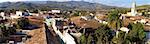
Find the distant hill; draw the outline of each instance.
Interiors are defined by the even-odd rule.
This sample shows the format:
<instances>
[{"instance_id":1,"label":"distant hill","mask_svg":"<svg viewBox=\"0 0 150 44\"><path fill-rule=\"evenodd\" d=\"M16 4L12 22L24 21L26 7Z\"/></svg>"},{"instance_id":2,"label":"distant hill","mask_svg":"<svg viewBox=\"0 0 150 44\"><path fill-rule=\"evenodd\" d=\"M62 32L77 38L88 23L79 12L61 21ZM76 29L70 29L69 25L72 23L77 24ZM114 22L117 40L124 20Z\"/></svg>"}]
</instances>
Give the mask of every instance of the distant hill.
<instances>
[{"instance_id":1,"label":"distant hill","mask_svg":"<svg viewBox=\"0 0 150 44\"><path fill-rule=\"evenodd\" d=\"M150 9L150 5L143 5L141 6L136 7L139 9Z\"/></svg>"},{"instance_id":2,"label":"distant hill","mask_svg":"<svg viewBox=\"0 0 150 44\"><path fill-rule=\"evenodd\" d=\"M0 9L30 9L28 10L33 9L66 9L64 10L70 9L83 10L95 10L96 6L98 9L105 9L116 8L112 6L108 6L106 5L93 3L80 1L74 1L62 2L48 1L25 1L23 2L8 2L0 3Z\"/></svg>"}]
</instances>

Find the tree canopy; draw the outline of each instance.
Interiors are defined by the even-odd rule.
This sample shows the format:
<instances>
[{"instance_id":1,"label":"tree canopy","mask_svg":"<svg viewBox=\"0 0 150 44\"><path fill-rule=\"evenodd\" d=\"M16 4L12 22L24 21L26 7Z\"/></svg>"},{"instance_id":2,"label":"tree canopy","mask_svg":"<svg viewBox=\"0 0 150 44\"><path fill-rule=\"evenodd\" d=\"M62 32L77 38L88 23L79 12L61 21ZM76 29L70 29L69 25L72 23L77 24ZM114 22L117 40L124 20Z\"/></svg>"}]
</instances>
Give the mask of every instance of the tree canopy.
<instances>
[{"instance_id":1,"label":"tree canopy","mask_svg":"<svg viewBox=\"0 0 150 44\"><path fill-rule=\"evenodd\" d=\"M30 24L28 19L26 18L21 18L17 20L18 28L24 29L22 28L29 26Z\"/></svg>"},{"instance_id":2,"label":"tree canopy","mask_svg":"<svg viewBox=\"0 0 150 44\"><path fill-rule=\"evenodd\" d=\"M6 26L2 24L0 26L1 36L8 36L12 34L16 33L16 29L17 28L13 27Z\"/></svg>"},{"instance_id":3,"label":"tree canopy","mask_svg":"<svg viewBox=\"0 0 150 44\"><path fill-rule=\"evenodd\" d=\"M119 11L117 10L113 10L113 12L112 10L110 14L109 12L108 19L108 26L112 28L112 29L116 29L116 30L120 28L123 24L122 25L122 20L120 18Z\"/></svg>"},{"instance_id":4,"label":"tree canopy","mask_svg":"<svg viewBox=\"0 0 150 44\"><path fill-rule=\"evenodd\" d=\"M132 42L137 42L139 44L144 42L146 37L146 32L144 32L144 29L143 24L139 23L136 24L130 23L131 24L127 27L130 29L131 29L129 33L127 35L127 39L131 41Z\"/></svg>"}]
</instances>

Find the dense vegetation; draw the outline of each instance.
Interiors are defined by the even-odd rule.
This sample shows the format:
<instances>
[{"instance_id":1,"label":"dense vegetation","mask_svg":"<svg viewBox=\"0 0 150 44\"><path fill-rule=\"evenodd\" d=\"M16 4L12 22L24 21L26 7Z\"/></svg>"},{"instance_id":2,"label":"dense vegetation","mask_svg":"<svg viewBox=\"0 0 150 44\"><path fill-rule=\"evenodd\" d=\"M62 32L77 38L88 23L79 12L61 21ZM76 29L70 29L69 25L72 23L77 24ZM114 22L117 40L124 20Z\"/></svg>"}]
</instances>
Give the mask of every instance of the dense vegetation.
<instances>
[{"instance_id":1,"label":"dense vegetation","mask_svg":"<svg viewBox=\"0 0 150 44\"><path fill-rule=\"evenodd\" d=\"M4 24L0 24L0 26L1 36L5 36L5 37L15 33L16 32L16 28L14 27L5 26Z\"/></svg>"},{"instance_id":2,"label":"dense vegetation","mask_svg":"<svg viewBox=\"0 0 150 44\"><path fill-rule=\"evenodd\" d=\"M117 31L122 27L123 27L122 23L124 23L120 20L122 19L119 19L120 16L118 11L116 10L111 11L108 15L108 25L102 24L101 25L99 29L98 27L97 31L96 29L94 33L86 34L82 34L80 41L81 44L94 44L92 43L97 44L136 44L134 43L139 44L145 44L146 39L144 38L146 38L146 34L144 30L143 24L139 23L130 23L127 27L130 31L128 33L123 31L119 31L118 35L116 35Z\"/></svg>"},{"instance_id":3,"label":"dense vegetation","mask_svg":"<svg viewBox=\"0 0 150 44\"><path fill-rule=\"evenodd\" d=\"M117 30L123 26L122 21L120 18L121 15L120 15L118 10L113 10L110 14L109 12L108 19L108 26L112 28L113 29Z\"/></svg>"},{"instance_id":4,"label":"dense vegetation","mask_svg":"<svg viewBox=\"0 0 150 44\"><path fill-rule=\"evenodd\" d=\"M17 20L18 28L21 29L22 29L30 25L29 20L26 18L23 17Z\"/></svg>"}]
</instances>

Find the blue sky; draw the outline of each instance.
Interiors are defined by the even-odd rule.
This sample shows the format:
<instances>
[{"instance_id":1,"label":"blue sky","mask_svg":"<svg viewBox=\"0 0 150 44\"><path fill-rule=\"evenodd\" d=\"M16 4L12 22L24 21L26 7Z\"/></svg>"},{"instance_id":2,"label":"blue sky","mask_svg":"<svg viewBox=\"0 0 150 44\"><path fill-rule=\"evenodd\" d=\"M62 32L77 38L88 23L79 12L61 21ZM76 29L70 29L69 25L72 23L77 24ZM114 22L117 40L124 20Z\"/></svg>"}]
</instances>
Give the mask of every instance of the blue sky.
<instances>
[{"instance_id":1,"label":"blue sky","mask_svg":"<svg viewBox=\"0 0 150 44\"><path fill-rule=\"evenodd\" d=\"M132 0L85 0L83 1L91 2L95 2L107 5L115 6L124 7L130 7L131 5ZM9 1L12 2L25 1L62 1L60 2L65 1L72 1L70 0L0 0L0 2L5 2ZM138 6L139 5L145 5L149 4L150 6L150 0L136 0ZM75 1L82 1L80 0L72 0Z\"/></svg>"}]
</instances>

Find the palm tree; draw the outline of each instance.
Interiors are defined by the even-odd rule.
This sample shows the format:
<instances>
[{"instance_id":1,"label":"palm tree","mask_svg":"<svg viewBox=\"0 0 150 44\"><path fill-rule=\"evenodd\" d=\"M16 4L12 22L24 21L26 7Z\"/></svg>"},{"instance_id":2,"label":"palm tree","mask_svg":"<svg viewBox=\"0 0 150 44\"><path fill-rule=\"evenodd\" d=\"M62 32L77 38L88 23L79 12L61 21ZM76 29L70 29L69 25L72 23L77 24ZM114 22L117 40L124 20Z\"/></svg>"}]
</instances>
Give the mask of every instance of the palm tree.
<instances>
[{"instance_id":1,"label":"palm tree","mask_svg":"<svg viewBox=\"0 0 150 44\"><path fill-rule=\"evenodd\" d=\"M108 16L108 26L113 29L114 29L115 32L116 30L116 37L118 37L118 32L119 34L118 30L122 27L122 22L120 18L119 11L117 10L113 10L113 12L112 10Z\"/></svg>"},{"instance_id":2,"label":"palm tree","mask_svg":"<svg viewBox=\"0 0 150 44\"><path fill-rule=\"evenodd\" d=\"M116 33L116 37L114 37L112 42L115 43L122 43L124 39L121 38L125 36L119 34L122 33L118 31L122 26L122 20L120 18L119 11L117 10L113 10L113 12L112 10L108 16L108 26L113 29Z\"/></svg>"},{"instance_id":3,"label":"palm tree","mask_svg":"<svg viewBox=\"0 0 150 44\"><path fill-rule=\"evenodd\" d=\"M117 29L118 31L119 29L122 25L122 23L121 19L118 18L120 18L119 11L117 10L113 10L108 16L108 26L112 28L113 30L114 28L116 32Z\"/></svg>"}]
</instances>

